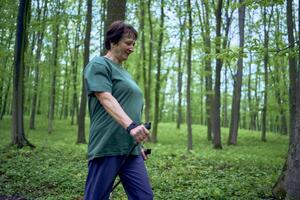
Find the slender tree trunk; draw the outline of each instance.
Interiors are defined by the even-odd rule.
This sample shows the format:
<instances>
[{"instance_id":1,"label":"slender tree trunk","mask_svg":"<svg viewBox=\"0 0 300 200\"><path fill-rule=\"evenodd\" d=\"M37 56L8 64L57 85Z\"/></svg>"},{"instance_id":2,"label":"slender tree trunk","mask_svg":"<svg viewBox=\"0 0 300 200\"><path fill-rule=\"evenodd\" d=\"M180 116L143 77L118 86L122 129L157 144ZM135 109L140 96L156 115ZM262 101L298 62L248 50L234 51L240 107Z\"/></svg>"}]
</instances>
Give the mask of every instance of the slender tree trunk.
<instances>
[{"instance_id":1,"label":"slender tree trunk","mask_svg":"<svg viewBox=\"0 0 300 200\"><path fill-rule=\"evenodd\" d=\"M31 99L33 95L32 92L32 87L28 87L24 87L24 114L26 115L30 115L31 107ZM29 83L31 83L33 82L32 78L33 80L32 72L33 70L31 69L34 62L28 62L28 64L26 63L25 65L25 69L24 84L25 86ZM29 58L29 60L34 60L34 49L36 45L36 39L37 35L35 32L31 34L31 40L27 42L28 41L24 42L32 45L31 46L28 53L25 53L26 57L28 56ZM39 18L38 20L40 20ZM39 17L40 19L40 16ZM29 22L30 24L30 21ZM27 64L27 67L26 65Z\"/></svg>"},{"instance_id":2,"label":"slender tree trunk","mask_svg":"<svg viewBox=\"0 0 300 200\"><path fill-rule=\"evenodd\" d=\"M213 105L214 105L212 122L213 140L213 145L215 149L222 149L221 138L220 116L220 92L221 74L222 62L221 58L217 58L216 61L216 74L214 90ZM222 0L218 0L217 8L216 13L216 55L220 55L221 43L221 25L222 17L221 19L222 13L222 5L223 1Z\"/></svg>"},{"instance_id":3,"label":"slender tree trunk","mask_svg":"<svg viewBox=\"0 0 300 200\"><path fill-rule=\"evenodd\" d=\"M259 93L258 89L259 91L260 79L260 63L258 63L257 66L255 77L255 90L254 95L255 97L254 101L255 101L253 109L253 121L252 119L253 125L252 123L253 130L258 130L260 129L259 126L258 114L260 98L258 94Z\"/></svg>"},{"instance_id":4,"label":"slender tree trunk","mask_svg":"<svg viewBox=\"0 0 300 200\"><path fill-rule=\"evenodd\" d=\"M161 0L161 8L160 27L160 31L158 43L157 60L156 82L155 87L155 95L154 120L152 134L151 140L155 143L157 142L157 134L159 119L159 113L160 97L161 71L161 65L162 51L162 47L164 30L164 0Z\"/></svg>"},{"instance_id":5,"label":"slender tree trunk","mask_svg":"<svg viewBox=\"0 0 300 200\"><path fill-rule=\"evenodd\" d=\"M53 129L53 122L55 113L55 109L56 89L57 82L56 81L57 77L58 59L58 50L59 30L59 22L58 18L60 15L60 3L58 0L58 4L56 10L56 16L53 32L53 45L52 64L52 72L51 83L50 100L48 118L48 132L49 134L52 133Z\"/></svg>"},{"instance_id":6,"label":"slender tree trunk","mask_svg":"<svg viewBox=\"0 0 300 200\"><path fill-rule=\"evenodd\" d=\"M187 89L186 94L187 108L186 113L187 111L187 120L188 138L188 142L187 146L188 151L192 150L193 149L192 130L192 122L191 103L191 84L192 80L191 76L192 68L192 64L191 60L192 56L192 30L193 32L192 25L192 15L191 4L190 0L187 1L188 22L188 40L187 63Z\"/></svg>"},{"instance_id":7,"label":"slender tree trunk","mask_svg":"<svg viewBox=\"0 0 300 200\"><path fill-rule=\"evenodd\" d=\"M159 112L159 116L158 121L162 121L164 116L163 114L164 114L163 112L165 108L165 101L167 92L166 89L167 89L166 86L167 81L168 83L168 78L170 70L170 68L168 68L166 72L162 77L160 82L163 89L164 90L159 93L162 93L162 100L160 101Z\"/></svg>"},{"instance_id":8,"label":"slender tree trunk","mask_svg":"<svg viewBox=\"0 0 300 200\"><path fill-rule=\"evenodd\" d=\"M149 94L148 93L148 80L147 73L146 56L145 39L145 31L144 27L145 23L145 4L144 0L140 0L140 5L141 9L140 16L140 22L141 40L141 51L140 56L141 54L141 60L143 72L143 77L144 93L145 99L147 98ZM150 119L146 117L146 111L145 113L145 121L148 122L149 120ZM145 112L146 110L146 109L144 110Z\"/></svg>"},{"instance_id":9,"label":"slender tree trunk","mask_svg":"<svg viewBox=\"0 0 300 200\"><path fill-rule=\"evenodd\" d=\"M248 80L248 90L247 94L248 98L249 117L249 129L252 130L253 130L253 116L254 112L253 108L252 89L252 66L251 68L252 62L252 53L250 50L249 54L250 54L249 56L250 58L248 66L249 64L249 70L248 68L249 73Z\"/></svg>"},{"instance_id":10,"label":"slender tree trunk","mask_svg":"<svg viewBox=\"0 0 300 200\"><path fill-rule=\"evenodd\" d=\"M20 148L27 145L34 147L26 138L24 129L23 112L24 104L23 106L24 90L24 85L23 81L24 73L24 54L27 45L25 44L27 33L28 19L30 14L31 0L20 0L19 5L17 21L16 37L15 42L15 54L14 61L13 84L13 94L12 119L11 140L12 144L13 144Z\"/></svg>"},{"instance_id":11,"label":"slender tree trunk","mask_svg":"<svg viewBox=\"0 0 300 200\"><path fill-rule=\"evenodd\" d=\"M65 70L64 87L64 93L65 99L64 97L63 111L62 116L63 114L63 119L67 119L67 118L69 114L69 95L70 83L69 79L70 73L71 72L68 66L69 66L69 60L67 60L65 64ZM67 30L65 41L65 46L67 49L70 48L70 44L69 40L70 40L69 34L69 30ZM67 57L71 57L70 51L66 51ZM68 23L67 19L66 21L65 19L65 27L67 27Z\"/></svg>"},{"instance_id":12,"label":"slender tree trunk","mask_svg":"<svg viewBox=\"0 0 300 200\"><path fill-rule=\"evenodd\" d=\"M74 119L78 112L78 108L77 89L78 82L77 80L77 76L78 70L77 72L78 67L78 63L79 47L81 43L80 39L81 29L81 19L80 17L77 21L75 38L73 56L71 60L72 71L72 75L73 81L72 79L73 87L72 101L71 110L71 125L74 125ZM78 2L78 6L77 15L80 16L81 14L82 0L79 0Z\"/></svg>"},{"instance_id":13,"label":"slender tree trunk","mask_svg":"<svg viewBox=\"0 0 300 200\"><path fill-rule=\"evenodd\" d=\"M207 1L202 1L202 7L204 7L203 11L201 12L206 14L202 16L204 17L202 21L200 13L201 13L199 6L198 1L196 1L196 5L198 10L200 23L201 22L203 21L202 30L202 37L205 44L204 47L205 57L204 61L205 65L205 108L207 128L207 138L209 141L212 140L212 121L213 103L213 99L212 92L213 94L212 83L212 76L211 55L211 46L210 25L210 7Z\"/></svg>"},{"instance_id":14,"label":"slender tree trunk","mask_svg":"<svg viewBox=\"0 0 300 200\"><path fill-rule=\"evenodd\" d=\"M44 36L45 25L45 21L47 10L47 3L48 1L46 0L44 4L44 5L43 9L41 7L39 12L41 13L43 11L42 27L41 28L38 32L37 47L35 61L35 65L34 82L33 89L32 102L29 127L31 129L35 129L35 120L37 104L37 93L39 81L39 69L41 56L42 44Z\"/></svg>"},{"instance_id":15,"label":"slender tree trunk","mask_svg":"<svg viewBox=\"0 0 300 200\"><path fill-rule=\"evenodd\" d=\"M7 102L8 93L10 88L11 82L11 77L13 76L8 76L8 80L6 80L5 82L5 77L4 76L1 80L1 91L0 96L1 94L0 101L0 120L2 120L6 110ZM13 31L11 31L11 32L8 39L8 44L6 46L7 49L10 49L11 45L13 40L12 41L13 35ZM6 56L4 62L3 61L4 71L7 67L7 64L10 56ZM6 81L7 85L6 83L6 90L4 90L4 86Z\"/></svg>"},{"instance_id":16,"label":"slender tree trunk","mask_svg":"<svg viewBox=\"0 0 300 200\"><path fill-rule=\"evenodd\" d=\"M107 0L101 0L100 16L101 16L99 31L100 33L100 52L104 52L104 47L103 45L105 31L104 33L104 23L106 20L106 6Z\"/></svg>"},{"instance_id":17,"label":"slender tree trunk","mask_svg":"<svg viewBox=\"0 0 300 200\"><path fill-rule=\"evenodd\" d=\"M267 141L266 137L266 133L267 113L268 92L268 79L269 74L268 69L269 56L268 52L269 44L269 34L270 20L272 16L273 12L273 6L271 13L269 17L269 21L267 23L267 14L266 7L264 7L263 22L264 20L264 73L265 88L264 93L264 100L262 112L262 132L261 139L264 143L265 142Z\"/></svg>"},{"instance_id":18,"label":"slender tree trunk","mask_svg":"<svg viewBox=\"0 0 300 200\"><path fill-rule=\"evenodd\" d=\"M228 144L231 145L236 145L237 143L237 138L239 125L240 117L240 109L241 89L242 85L243 69L243 59L244 39L244 34L245 14L245 5L243 5L243 0L239 0L239 2L240 6L238 10L239 12L239 33L240 37L239 50L239 57L237 65L238 66L236 75L234 81L234 92L232 102L232 106L231 119L229 135Z\"/></svg>"},{"instance_id":19,"label":"slender tree trunk","mask_svg":"<svg viewBox=\"0 0 300 200\"><path fill-rule=\"evenodd\" d=\"M176 128L179 129L182 122L182 81L183 77L182 66L182 48L184 33L185 23L185 18L183 23L181 17L182 12L181 5L179 5L179 18L178 16L179 22L179 27L180 25L179 32L180 36L179 40L178 59L178 66L177 85L178 94L177 109L177 117L176 121L177 123Z\"/></svg>"},{"instance_id":20,"label":"slender tree trunk","mask_svg":"<svg viewBox=\"0 0 300 200\"><path fill-rule=\"evenodd\" d=\"M149 49L148 60L149 64L148 67L147 80L148 78L147 85L147 91L145 94L145 119L146 121L150 121L151 115L151 97L152 79L152 71L153 49L153 45L154 39L153 30L151 8L151 0L148 0L147 11L148 11L149 27L149 32L150 36L149 43Z\"/></svg>"},{"instance_id":21,"label":"slender tree trunk","mask_svg":"<svg viewBox=\"0 0 300 200\"><path fill-rule=\"evenodd\" d=\"M83 76L82 77L82 87L81 100L78 118L78 131L77 144L80 143L86 143L85 136L85 124L86 104L86 99L85 84ZM86 28L85 38L84 43L84 62L83 69L87 65L89 61L90 49L91 25L92 27L92 0L88 0L87 3Z\"/></svg>"},{"instance_id":22,"label":"slender tree trunk","mask_svg":"<svg viewBox=\"0 0 300 200\"><path fill-rule=\"evenodd\" d=\"M225 80L224 84L225 86L224 91L224 95L223 100L224 98L223 109L223 125L224 127L228 127L228 108L227 110L228 104L228 97L227 99L228 93L228 66L226 63L225 68L224 76Z\"/></svg>"}]
</instances>

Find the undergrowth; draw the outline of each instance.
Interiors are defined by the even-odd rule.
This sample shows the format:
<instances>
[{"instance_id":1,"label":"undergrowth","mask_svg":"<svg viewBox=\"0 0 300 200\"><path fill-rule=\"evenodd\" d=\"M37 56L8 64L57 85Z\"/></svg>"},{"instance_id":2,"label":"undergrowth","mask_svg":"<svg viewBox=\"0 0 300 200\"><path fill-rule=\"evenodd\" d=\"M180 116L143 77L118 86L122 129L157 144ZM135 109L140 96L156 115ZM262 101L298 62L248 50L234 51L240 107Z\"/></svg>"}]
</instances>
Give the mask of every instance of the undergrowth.
<instances>
[{"instance_id":1,"label":"undergrowth","mask_svg":"<svg viewBox=\"0 0 300 200\"><path fill-rule=\"evenodd\" d=\"M281 171L288 147L288 137L273 133L267 133L267 142L260 141L260 132L239 130L238 145L232 146L227 145L228 128L222 129L223 150L213 150L211 142L206 140L206 127L198 125L193 125L193 150L187 153L187 131L184 125L177 131L175 123L159 123L158 144L146 143L145 146L152 149L151 157L146 162L156 200L215 199L254 199L272 199L271 189ZM54 121L54 130L52 134L47 134L47 120L38 117L36 130L25 129L28 140L35 145L35 150L28 147L20 149L10 145L10 118L5 117L0 123L0 196L17 196L29 199L67 199L82 199L87 171L86 144L76 144L77 131L75 126L71 126L69 120L60 120ZM120 185L113 195L113 199L128 199ZM85 133L88 139L88 126ZM28 124L27 117L24 124Z\"/></svg>"}]
</instances>

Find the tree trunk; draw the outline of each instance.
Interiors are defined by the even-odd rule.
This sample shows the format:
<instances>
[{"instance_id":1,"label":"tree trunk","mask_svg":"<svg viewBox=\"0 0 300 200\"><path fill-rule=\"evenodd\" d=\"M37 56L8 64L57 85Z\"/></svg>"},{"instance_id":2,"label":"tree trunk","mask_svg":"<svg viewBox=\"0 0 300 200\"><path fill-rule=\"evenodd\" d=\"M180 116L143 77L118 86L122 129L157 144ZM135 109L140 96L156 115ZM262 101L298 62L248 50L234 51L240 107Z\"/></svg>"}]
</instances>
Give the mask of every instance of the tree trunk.
<instances>
[{"instance_id":1,"label":"tree trunk","mask_svg":"<svg viewBox=\"0 0 300 200\"><path fill-rule=\"evenodd\" d=\"M6 110L7 102L8 93L10 88L11 82L11 76L8 76L8 80L5 80L6 77L3 77L1 80L1 91L0 96L1 94L0 101L0 120L2 120ZM13 31L10 32L8 39L8 44L6 46L7 49L10 49L11 45L13 40L12 41L13 35ZM3 63L4 69L8 68L7 67L7 64L10 57L10 56L7 55ZM4 87L4 86L6 82L6 91Z\"/></svg>"},{"instance_id":2,"label":"tree trunk","mask_svg":"<svg viewBox=\"0 0 300 200\"><path fill-rule=\"evenodd\" d=\"M285 58L281 58L280 56L276 56L274 60L275 60L274 65L274 71L273 76L271 76L273 81L275 85L274 90L275 88L275 95L277 102L279 110L279 115L276 120L277 130L275 131L281 132L279 133L288 135L288 125L285 106L285 93L284 95L285 88L282 89L281 84L282 80L287 80L280 74L285 73L285 72L280 70L281 64ZM280 16L281 14L278 8L276 8L276 18L275 35L275 39L276 49L280 49L280 41L282 41L282 37L280 31Z\"/></svg>"},{"instance_id":3,"label":"tree trunk","mask_svg":"<svg viewBox=\"0 0 300 200\"><path fill-rule=\"evenodd\" d=\"M32 102L29 127L31 129L35 129L35 120L37 104L37 97L38 91L37 93L39 81L39 69L41 56L42 44L44 36L45 25L45 21L47 10L47 3L48 1L46 0L43 8L44 9L40 8L39 11L39 16L43 10L43 14L42 25L41 29L38 32L37 47L35 61L35 67L34 80L33 89Z\"/></svg>"},{"instance_id":4,"label":"tree trunk","mask_svg":"<svg viewBox=\"0 0 300 200\"><path fill-rule=\"evenodd\" d=\"M188 138L188 142L187 146L188 151L192 150L193 149L192 130L192 122L191 103L191 83L192 77L191 79L192 64L191 60L192 56L192 30L193 32L192 25L192 15L191 4L190 0L187 1L188 22L188 37L187 64L187 89L186 94L187 108L186 112L187 112L186 116L187 120Z\"/></svg>"},{"instance_id":5,"label":"tree trunk","mask_svg":"<svg viewBox=\"0 0 300 200\"><path fill-rule=\"evenodd\" d=\"M271 13L269 17L269 21L267 23L267 14L266 7L264 7L263 19L264 25L264 79L265 83L264 88L264 100L262 112L262 132L261 139L264 143L265 142L267 141L266 136L267 111L268 93L268 74L269 76L268 70L268 66L269 56L268 52L269 44L269 34L270 20L272 16L273 12L273 6L271 12Z\"/></svg>"},{"instance_id":6,"label":"tree trunk","mask_svg":"<svg viewBox=\"0 0 300 200\"><path fill-rule=\"evenodd\" d=\"M183 80L182 63L182 47L184 34L185 24L185 17L183 23L181 18L182 12L182 5L180 4L178 5L179 13L178 11L179 27L179 40L178 59L178 66L177 85L178 99L177 104L177 113L176 124L177 122L176 128L179 129L182 122L182 84Z\"/></svg>"},{"instance_id":7,"label":"tree trunk","mask_svg":"<svg viewBox=\"0 0 300 200\"><path fill-rule=\"evenodd\" d=\"M79 52L79 48L81 43L80 39L81 29L81 18L78 18L76 27L76 31L74 45L73 57L71 59L72 72L72 76L73 80L72 79L73 87L72 103L71 108L71 125L74 125L74 119L78 112L78 108L77 89L78 82L77 79L77 75L78 63L79 57L78 59ZM77 15L80 16L81 14L82 0L79 0L78 2L78 6ZM72 54L72 52L69 53Z\"/></svg>"},{"instance_id":8,"label":"tree trunk","mask_svg":"<svg viewBox=\"0 0 300 200\"><path fill-rule=\"evenodd\" d=\"M240 6L238 10L239 16L239 33L240 37L239 48L239 57L237 65L238 66L236 75L234 81L234 87L232 103L231 120L230 127L228 144L231 145L236 145L237 143L237 138L239 125L240 117L240 109L241 89L242 85L243 69L243 63L244 35L245 14L245 5L243 5L244 0L239 0L239 2Z\"/></svg>"},{"instance_id":9,"label":"tree trunk","mask_svg":"<svg viewBox=\"0 0 300 200\"><path fill-rule=\"evenodd\" d=\"M204 58L205 66L205 106L207 129L207 138L209 141L212 140L212 123L213 101L212 103L213 99L212 92L213 94L212 85L212 76L211 55L211 46L210 25L210 7L207 1L202 1L202 7L204 7L205 12L203 11L201 12L206 14L204 15L203 16L203 20L201 20L200 9L198 3L198 1L196 1L196 5L198 10L200 23L201 22L203 21L202 30L202 37L205 44L204 46L205 60Z\"/></svg>"},{"instance_id":10,"label":"tree trunk","mask_svg":"<svg viewBox=\"0 0 300 200\"><path fill-rule=\"evenodd\" d=\"M10 89L12 76L9 76L7 83L6 91L4 93L4 97L3 101L4 101L1 111L0 116L0 120L2 120L4 115L5 115L7 106L7 102L8 96Z\"/></svg>"},{"instance_id":11,"label":"tree trunk","mask_svg":"<svg viewBox=\"0 0 300 200\"><path fill-rule=\"evenodd\" d=\"M142 66L143 72L143 77L144 93L145 99L148 98L148 80L147 73L146 56L145 39L145 31L144 27L145 23L145 4L144 0L140 0L141 13L140 14L140 22L141 40L141 54L140 52ZM146 108L145 111L145 121L148 122L149 122L149 118L146 117Z\"/></svg>"},{"instance_id":12,"label":"tree trunk","mask_svg":"<svg viewBox=\"0 0 300 200\"><path fill-rule=\"evenodd\" d=\"M86 143L85 136L85 124L86 104L86 99L85 84L83 76L82 77L82 87L81 100L78 118L78 131L77 144L80 143ZM90 49L90 40L92 21L92 0L88 0L87 3L86 28L85 38L84 43L84 62L83 69L87 65L89 61Z\"/></svg>"},{"instance_id":13,"label":"tree trunk","mask_svg":"<svg viewBox=\"0 0 300 200\"><path fill-rule=\"evenodd\" d=\"M248 101L249 115L250 120L249 123L249 128L250 130L254 130L253 124L255 123L253 115L254 115L254 111L252 95L252 84L251 86L252 80L252 66L251 68L252 62L252 53L250 50L249 55L250 53L249 59L250 59L249 63L249 67L248 71L249 69L248 86L248 94L247 92L248 97Z\"/></svg>"},{"instance_id":14,"label":"tree trunk","mask_svg":"<svg viewBox=\"0 0 300 200\"><path fill-rule=\"evenodd\" d=\"M104 23L106 20L106 6L107 0L101 0L100 15L101 17L99 29L100 35L100 52L104 52L104 39L105 35L104 28Z\"/></svg>"},{"instance_id":15,"label":"tree trunk","mask_svg":"<svg viewBox=\"0 0 300 200\"><path fill-rule=\"evenodd\" d=\"M59 30L59 22L58 17L60 17L60 3L58 0L58 4L56 10L56 17L54 25L53 35L53 45L52 64L52 72L51 83L50 100L48 118L48 132L49 134L52 133L53 129L53 123L55 111L55 104L56 92L56 88L57 82L56 84L57 74L56 76L58 65L58 50Z\"/></svg>"},{"instance_id":16,"label":"tree trunk","mask_svg":"<svg viewBox=\"0 0 300 200\"><path fill-rule=\"evenodd\" d=\"M28 19L30 14L31 0L20 0L19 5L17 21L16 37L15 42L15 53L14 62L13 83L12 118L11 140L12 144L13 144L20 148L27 145L34 147L26 138L24 129L23 112L24 104L23 106L24 90L24 84L23 80L24 74L24 55L27 45L25 44L27 33Z\"/></svg>"},{"instance_id":17,"label":"tree trunk","mask_svg":"<svg viewBox=\"0 0 300 200\"><path fill-rule=\"evenodd\" d=\"M291 111L290 123L291 127L290 132L290 139L288 155L280 176L274 186L272 191L274 196L278 198L293 199L300 199L300 167L299 163L300 155L300 69L299 62L297 67L296 57L294 53L295 51L294 39L293 24L293 7L292 0L287 0L287 15L288 35L289 47L291 48L289 52L289 63L290 85L289 97L290 105L290 113ZM298 59L300 60L300 53L299 51ZM300 51L300 45L297 50ZM299 12L299 18L300 16L300 10Z\"/></svg>"},{"instance_id":18,"label":"tree trunk","mask_svg":"<svg viewBox=\"0 0 300 200\"><path fill-rule=\"evenodd\" d=\"M157 60L156 82L155 87L155 94L154 121L153 125L152 134L151 138L152 142L156 143L157 141L157 134L159 119L160 92L161 68L161 64L162 52L162 48L164 29L164 0L161 0L161 7L160 26L160 31L158 43Z\"/></svg>"},{"instance_id":19,"label":"tree trunk","mask_svg":"<svg viewBox=\"0 0 300 200\"><path fill-rule=\"evenodd\" d=\"M221 75L222 61L221 59L217 57L216 64L216 74L214 90L213 105L214 105L212 122L213 140L213 147L216 149L222 149L221 138L220 116L220 91ZM221 44L221 25L222 17L221 19L222 13L222 5L223 1L222 0L218 0L217 8L216 13L216 54L217 56L220 54Z\"/></svg>"},{"instance_id":20,"label":"tree trunk","mask_svg":"<svg viewBox=\"0 0 300 200\"><path fill-rule=\"evenodd\" d=\"M112 22L119 20L125 20L126 6L126 0L108 0L107 3L107 15L104 26L104 32L105 34ZM102 55L106 54L105 44L103 42L103 50Z\"/></svg>"},{"instance_id":21,"label":"tree trunk","mask_svg":"<svg viewBox=\"0 0 300 200\"><path fill-rule=\"evenodd\" d=\"M152 19L151 8L151 0L148 0L147 10L148 12L150 38L149 41L149 49L148 60L149 64L148 67L147 80L148 78L147 85L147 91L145 94L145 118L146 122L150 121L151 115L151 96L152 78L152 72L153 48L153 44L154 40L153 31Z\"/></svg>"},{"instance_id":22,"label":"tree trunk","mask_svg":"<svg viewBox=\"0 0 300 200\"><path fill-rule=\"evenodd\" d=\"M225 65L225 69L224 76L225 80L224 84L225 86L224 91L224 95L223 100L224 98L223 109L223 125L224 127L228 127L228 107L227 109L228 105L228 96L227 98L228 94L228 67L229 67L226 63Z\"/></svg>"},{"instance_id":23,"label":"tree trunk","mask_svg":"<svg viewBox=\"0 0 300 200\"><path fill-rule=\"evenodd\" d=\"M69 78L70 74L70 70L68 66L69 66L69 60L67 60L65 64L65 70L64 87L64 97L65 97L63 102L63 112L62 114L64 119L67 119L69 110L69 95L70 83ZM69 30L67 30L65 41L65 46L67 49L70 48L70 44L69 39L70 41L69 34ZM71 57L70 52L71 51L66 51L67 57ZM65 26L66 28L68 24L68 20L65 20Z\"/></svg>"}]
</instances>

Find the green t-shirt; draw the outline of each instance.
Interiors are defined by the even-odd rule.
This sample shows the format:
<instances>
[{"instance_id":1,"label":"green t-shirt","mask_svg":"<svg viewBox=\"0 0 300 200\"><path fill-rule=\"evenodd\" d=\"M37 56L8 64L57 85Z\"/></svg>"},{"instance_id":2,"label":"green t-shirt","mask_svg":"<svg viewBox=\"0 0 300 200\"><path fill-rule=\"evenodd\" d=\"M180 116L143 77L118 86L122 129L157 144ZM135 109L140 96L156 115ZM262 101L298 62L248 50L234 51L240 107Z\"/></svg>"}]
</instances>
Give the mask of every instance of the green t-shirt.
<instances>
[{"instance_id":1,"label":"green t-shirt","mask_svg":"<svg viewBox=\"0 0 300 200\"><path fill-rule=\"evenodd\" d=\"M94 94L94 92L110 92L116 99L127 114L132 120L141 123L141 118L143 106L143 96L142 92L130 75L121 65L117 64L105 57L95 56L84 69L84 77L86 85L86 89L88 96L88 102L90 118L90 132L88 148L88 159L90 160L97 157L121 155L126 155L134 144L134 140L118 122L109 115ZM139 146L131 153L134 155L140 155L140 148Z\"/></svg>"}]
</instances>

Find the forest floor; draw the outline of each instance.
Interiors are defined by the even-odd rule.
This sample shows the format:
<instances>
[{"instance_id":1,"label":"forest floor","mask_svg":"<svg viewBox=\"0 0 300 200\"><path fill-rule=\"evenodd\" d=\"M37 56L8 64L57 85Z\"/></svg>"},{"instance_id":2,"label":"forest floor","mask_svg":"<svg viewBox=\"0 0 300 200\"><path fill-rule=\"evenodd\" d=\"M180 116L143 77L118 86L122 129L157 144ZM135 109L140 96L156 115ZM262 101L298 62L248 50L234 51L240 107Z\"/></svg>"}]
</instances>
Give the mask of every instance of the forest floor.
<instances>
[{"instance_id":1,"label":"forest floor","mask_svg":"<svg viewBox=\"0 0 300 200\"><path fill-rule=\"evenodd\" d=\"M267 142L260 142L260 132L245 130L239 130L238 145L234 146L227 146L228 132L227 128L222 129L223 150L213 150L211 142L206 140L206 126L193 125L193 150L187 153L187 133L185 124L179 131L174 123L161 123L159 127L158 144L146 143L145 148L152 148L152 153L150 159L146 163L154 192L156 200L214 199L219 200L227 199L238 200L272 199L271 189L278 177L285 160L288 147L288 136L272 133L267 133ZM11 122L10 118L6 117L0 123L0 196L4 199L28 199L79 200L83 195L84 187L87 171L86 144L76 144L76 126L70 126L70 120L54 120L54 130L52 134L47 134L47 120L38 117L36 130L28 130L28 119L25 118L25 130L27 139L37 147L33 150L28 147L20 149L10 145L10 136ZM120 185L113 195L113 199L128 199ZM88 138L88 121L87 119L86 138Z\"/></svg>"}]
</instances>

